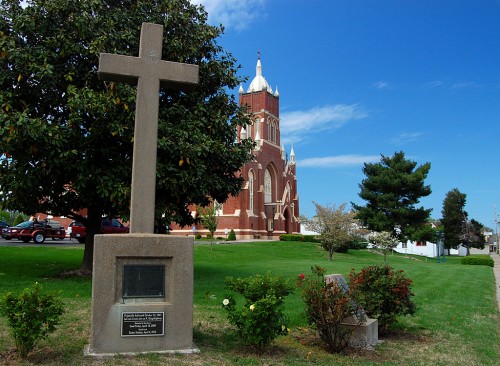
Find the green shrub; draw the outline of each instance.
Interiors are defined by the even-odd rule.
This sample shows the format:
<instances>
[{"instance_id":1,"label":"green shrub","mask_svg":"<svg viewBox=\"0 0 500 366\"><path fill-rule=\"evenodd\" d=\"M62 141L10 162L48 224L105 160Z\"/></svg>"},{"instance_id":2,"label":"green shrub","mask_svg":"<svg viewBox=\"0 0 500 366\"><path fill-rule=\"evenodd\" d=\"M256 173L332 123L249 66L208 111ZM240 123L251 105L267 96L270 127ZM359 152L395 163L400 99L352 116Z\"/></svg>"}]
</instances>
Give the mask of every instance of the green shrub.
<instances>
[{"instance_id":1,"label":"green shrub","mask_svg":"<svg viewBox=\"0 0 500 366\"><path fill-rule=\"evenodd\" d=\"M304 239L303 235L297 234L281 234L279 238L280 238L280 241L304 241Z\"/></svg>"},{"instance_id":2,"label":"green shrub","mask_svg":"<svg viewBox=\"0 0 500 366\"><path fill-rule=\"evenodd\" d=\"M306 242L320 243L321 241L317 235L303 235L305 243Z\"/></svg>"},{"instance_id":3,"label":"green shrub","mask_svg":"<svg viewBox=\"0 0 500 366\"><path fill-rule=\"evenodd\" d=\"M337 253L347 253L350 247L349 243L347 242L345 243L340 243L335 245L334 248L334 252Z\"/></svg>"},{"instance_id":4,"label":"green shrub","mask_svg":"<svg viewBox=\"0 0 500 366\"><path fill-rule=\"evenodd\" d=\"M312 235L292 234L283 234L279 236L280 241L293 241L312 242L316 242L316 243L320 242L316 235Z\"/></svg>"},{"instance_id":5,"label":"green shrub","mask_svg":"<svg viewBox=\"0 0 500 366\"><path fill-rule=\"evenodd\" d=\"M349 249L358 250L363 249L367 249L368 247L368 242L366 242L363 238L362 240L356 239L355 239L350 242L349 243Z\"/></svg>"},{"instance_id":6,"label":"green shrub","mask_svg":"<svg viewBox=\"0 0 500 366\"><path fill-rule=\"evenodd\" d=\"M27 221L27 220L26 216L20 213L16 216L16 217L13 223L11 224L14 226L19 224L25 221Z\"/></svg>"},{"instance_id":7,"label":"green shrub","mask_svg":"<svg viewBox=\"0 0 500 366\"><path fill-rule=\"evenodd\" d=\"M333 282L327 283L324 278L325 270L318 266L312 268L312 276L308 277L303 274L298 276L297 286L302 289L302 297L305 303L305 311L308 323L316 328L320 337L330 352L340 352L347 347L354 328L345 327L342 323L348 318L355 322L353 325L359 325L364 321L365 317L357 302L353 300L350 290L346 290L337 282ZM355 314L360 315L356 317L350 317Z\"/></svg>"},{"instance_id":8,"label":"green shrub","mask_svg":"<svg viewBox=\"0 0 500 366\"><path fill-rule=\"evenodd\" d=\"M231 229L231 230L227 238L228 241L232 241L236 240L236 236L234 230L235 229Z\"/></svg>"},{"instance_id":9,"label":"green shrub","mask_svg":"<svg viewBox=\"0 0 500 366\"><path fill-rule=\"evenodd\" d=\"M494 267L494 260L488 255L473 255L469 256L463 257L461 259L461 264L468 265L484 265L492 267Z\"/></svg>"},{"instance_id":10,"label":"green shrub","mask_svg":"<svg viewBox=\"0 0 500 366\"><path fill-rule=\"evenodd\" d=\"M287 334L288 330L285 317L283 313L284 309L283 299L292 292L293 288L282 276L273 276L269 273L263 276L257 275L247 278L237 278L227 277L225 281L226 289L242 295L245 300L244 304L239 308L233 295L228 295L223 301L223 307L228 313L228 318L229 322L237 327L238 333L243 342L254 347L260 352L267 346L274 341L277 336Z\"/></svg>"},{"instance_id":11,"label":"green shrub","mask_svg":"<svg viewBox=\"0 0 500 366\"><path fill-rule=\"evenodd\" d=\"M369 266L364 268L357 274L353 269L349 275L350 283L349 285L354 296L369 317L378 319L380 335L385 333L392 324L396 322L396 317L401 315L414 314L416 307L411 298L414 294L411 291L412 280L405 277L403 270L394 271L392 267L386 265L384 266Z\"/></svg>"},{"instance_id":12,"label":"green shrub","mask_svg":"<svg viewBox=\"0 0 500 366\"><path fill-rule=\"evenodd\" d=\"M11 292L7 293L3 298L0 304L0 313L7 318L10 329L14 339L17 350L22 358L26 357L38 341L46 338L48 334L54 331L59 323L59 318L64 312L63 305L54 292L42 294L42 286L37 283L30 289L25 289L21 294L16 295Z\"/></svg>"},{"instance_id":13,"label":"green shrub","mask_svg":"<svg viewBox=\"0 0 500 366\"><path fill-rule=\"evenodd\" d=\"M195 236L195 239L198 240L202 239L202 235L199 233L198 232Z\"/></svg>"}]
</instances>

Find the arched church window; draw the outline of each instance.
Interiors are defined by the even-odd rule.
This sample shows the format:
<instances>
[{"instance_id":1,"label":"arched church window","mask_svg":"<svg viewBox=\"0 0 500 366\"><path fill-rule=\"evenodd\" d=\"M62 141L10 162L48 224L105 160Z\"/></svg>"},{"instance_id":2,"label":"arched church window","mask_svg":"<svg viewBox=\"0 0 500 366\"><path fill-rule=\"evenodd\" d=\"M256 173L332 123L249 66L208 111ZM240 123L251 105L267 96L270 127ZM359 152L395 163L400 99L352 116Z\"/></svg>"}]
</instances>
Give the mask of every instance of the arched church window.
<instances>
[{"instance_id":1,"label":"arched church window","mask_svg":"<svg viewBox=\"0 0 500 366\"><path fill-rule=\"evenodd\" d=\"M270 141L271 141L272 137L272 128L270 120L268 118L267 123L267 140Z\"/></svg>"},{"instance_id":2,"label":"arched church window","mask_svg":"<svg viewBox=\"0 0 500 366\"><path fill-rule=\"evenodd\" d=\"M268 169L266 169L264 177L264 202L267 203L271 203L272 201L272 179L271 174Z\"/></svg>"},{"instance_id":3,"label":"arched church window","mask_svg":"<svg viewBox=\"0 0 500 366\"><path fill-rule=\"evenodd\" d=\"M254 180L253 173L251 170L248 172L249 190L249 210L252 214L254 210Z\"/></svg>"}]
</instances>

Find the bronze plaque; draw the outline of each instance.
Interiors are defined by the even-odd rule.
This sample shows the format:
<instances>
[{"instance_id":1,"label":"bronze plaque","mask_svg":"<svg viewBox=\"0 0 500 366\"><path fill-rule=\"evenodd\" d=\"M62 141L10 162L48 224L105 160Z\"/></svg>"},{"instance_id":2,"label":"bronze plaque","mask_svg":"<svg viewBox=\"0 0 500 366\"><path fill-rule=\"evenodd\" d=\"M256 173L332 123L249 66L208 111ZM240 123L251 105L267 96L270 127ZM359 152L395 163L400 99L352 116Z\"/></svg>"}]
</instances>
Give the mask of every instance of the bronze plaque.
<instances>
[{"instance_id":1,"label":"bronze plaque","mask_svg":"<svg viewBox=\"0 0 500 366\"><path fill-rule=\"evenodd\" d=\"M123 270L123 279L122 294L123 298L161 298L165 297L165 265L124 265Z\"/></svg>"}]
</instances>

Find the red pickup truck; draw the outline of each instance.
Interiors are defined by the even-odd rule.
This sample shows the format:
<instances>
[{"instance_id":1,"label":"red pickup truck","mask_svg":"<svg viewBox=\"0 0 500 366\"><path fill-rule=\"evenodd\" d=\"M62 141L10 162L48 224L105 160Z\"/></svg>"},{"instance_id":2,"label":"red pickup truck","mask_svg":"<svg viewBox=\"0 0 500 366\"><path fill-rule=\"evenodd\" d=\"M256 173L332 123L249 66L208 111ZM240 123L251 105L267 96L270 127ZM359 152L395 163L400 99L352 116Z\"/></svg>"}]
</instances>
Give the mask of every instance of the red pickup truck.
<instances>
[{"instance_id":1,"label":"red pickup truck","mask_svg":"<svg viewBox=\"0 0 500 366\"><path fill-rule=\"evenodd\" d=\"M65 229L58 221L50 220L38 221L26 221L14 226L2 229L2 237L8 240L16 238L26 243L33 239L34 243L39 244L43 243L46 238L57 239L65 239Z\"/></svg>"},{"instance_id":2,"label":"red pickup truck","mask_svg":"<svg viewBox=\"0 0 500 366\"><path fill-rule=\"evenodd\" d=\"M129 227L123 225L122 223L115 219L103 219L101 223L101 232L105 234L110 234L129 233ZM79 243L84 243L86 239L86 230L85 226L81 223L77 221L73 221L69 226L68 231L70 231L70 239L77 239Z\"/></svg>"}]
</instances>

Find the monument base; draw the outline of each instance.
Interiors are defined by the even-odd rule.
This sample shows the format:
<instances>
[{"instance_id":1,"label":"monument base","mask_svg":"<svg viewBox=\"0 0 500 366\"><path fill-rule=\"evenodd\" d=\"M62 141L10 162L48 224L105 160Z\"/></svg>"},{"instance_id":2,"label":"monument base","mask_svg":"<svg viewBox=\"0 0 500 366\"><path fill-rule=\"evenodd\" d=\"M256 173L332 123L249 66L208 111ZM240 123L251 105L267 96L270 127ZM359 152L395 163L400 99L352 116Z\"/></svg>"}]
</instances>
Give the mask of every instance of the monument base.
<instances>
[{"instance_id":1,"label":"monument base","mask_svg":"<svg viewBox=\"0 0 500 366\"><path fill-rule=\"evenodd\" d=\"M341 326L348 328L352 333L349 342L349 346L359 348L371 348L379 343L378 336L378 320L376 319L366 318L366 320L360 324L356 320L352 318L345 319Z\"/></svg>"},{"instance_id":2,"label":"monument base","mask_svg":"<svg viewBox=\"0 0 500 366\"><path fill-rule=\"evenodd\" d=\"M194 243L193 238L150 234L95 235L92 292L92 323L90 344L84 354L90 356L104 356L118 354L164 353L191 353L198 352L192 341L193 325L193 255Z\"/></svg>"},{"instance_id":3,"label":"monument base","mask_svg":"<svg viewBox=\"0 0 500 366\"><path fill-rule=\"evenodd\" d=\"M84 357L113 357L118 355L125 356L136 356L144 354L152 354L150 353L159 354L180 354L184 355L195 354L200 352L200 350L194 346L190 349L172 350L163 350L143 352L131 352L109 353L99 353L93 352L89 345L87 345L84 350Z\"/></svg>"}]
</instances>

